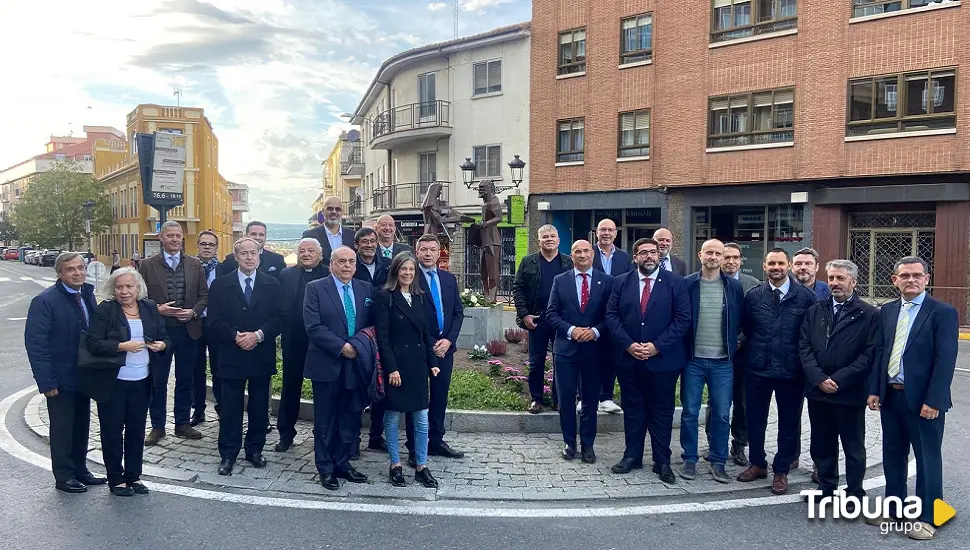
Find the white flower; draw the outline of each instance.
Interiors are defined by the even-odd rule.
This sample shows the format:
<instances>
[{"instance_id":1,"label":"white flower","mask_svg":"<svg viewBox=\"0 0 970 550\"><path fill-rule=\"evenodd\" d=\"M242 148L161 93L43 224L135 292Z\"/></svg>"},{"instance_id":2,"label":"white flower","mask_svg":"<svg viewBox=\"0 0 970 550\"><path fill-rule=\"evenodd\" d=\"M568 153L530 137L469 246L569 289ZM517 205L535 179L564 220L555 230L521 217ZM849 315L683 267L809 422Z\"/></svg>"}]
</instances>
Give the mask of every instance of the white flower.
<instances>
[{"instance_id":1,"label":"white flower","mask_svg":"<svg viewBox=\"0 0 970 550\"><path fill-rule=\"evenodd\" d=\"M473 304L477 304L478 303L478 299L475 295L471 296L470 300Z\"/></svg>"},{"instance_id":2,"label":"white flower","mask_svg":"<svg viewBox=\"0 0 970 550\"><path fill-rule=\"evenodd\" d=\"M463 290L463 294L466 295L468 295L470 293L470 289L466 288Z\"/></svg>"}]
</instances>

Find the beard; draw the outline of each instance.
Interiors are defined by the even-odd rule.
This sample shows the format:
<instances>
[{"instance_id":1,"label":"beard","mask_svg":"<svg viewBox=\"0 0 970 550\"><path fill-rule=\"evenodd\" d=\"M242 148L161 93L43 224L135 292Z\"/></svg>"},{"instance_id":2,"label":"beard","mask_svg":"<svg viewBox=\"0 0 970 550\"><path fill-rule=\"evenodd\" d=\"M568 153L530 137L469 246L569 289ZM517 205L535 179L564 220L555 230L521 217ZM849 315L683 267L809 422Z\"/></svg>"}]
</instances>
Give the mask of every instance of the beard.
<instances>
[{"instance_id":1,"label":"beard","mask_svg":"<svg viewBox=\"0 0 970 550\"><path fill-rule=\"evenodd\" d=\"M638 265L638 271L645 276L649 276L655 272L659 266L659 263L651 264L646 263L642 263Z\"/></svg>"},{"instance_id":2,"label":"beard","mask_svg":"<svg viewBox=\"0 0 970 550\"><path fill-rule=\"evenodd\" d=\"M326 228L327 227L332 229L340 226L341 221L338 217L338 219L329 219L328 217L325 221Z\"/></svg>"}]
</instances>

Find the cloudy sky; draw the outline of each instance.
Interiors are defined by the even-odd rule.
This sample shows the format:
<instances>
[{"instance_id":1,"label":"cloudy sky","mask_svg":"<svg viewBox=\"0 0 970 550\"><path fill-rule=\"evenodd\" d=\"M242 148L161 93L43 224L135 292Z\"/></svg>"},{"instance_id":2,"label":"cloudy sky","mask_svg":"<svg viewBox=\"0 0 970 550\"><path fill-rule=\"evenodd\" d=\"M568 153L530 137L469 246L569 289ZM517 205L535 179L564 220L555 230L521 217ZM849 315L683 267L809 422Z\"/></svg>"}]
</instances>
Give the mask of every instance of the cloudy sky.
<instances>
[{"instance_id":1,"label":"cloudy sky","mask_svg":"<svg viewBox=\"0 0 970 550\"><path fill-rule=\"evenodd\" d=\"M399 0L106 0L79 2L73 0L10 0L0 7L0 116L4 131L0 133L0 166L12 165L41 152L49 135L80 134L82 125L109 125L124 131L126 115L139 103L174 104L173 88L182 89L181 104L204 108L220 141L220 170L227 179L250 185L251 217L274 222L303 223L309 215L309 206L321 189L321 165L341 130L349 128L338 115L353 110L383 60L398 51L453 38L453 1ZM531 19L531 0L460 0L460 34L467 35Z\"/></svg>"}]
</instances>

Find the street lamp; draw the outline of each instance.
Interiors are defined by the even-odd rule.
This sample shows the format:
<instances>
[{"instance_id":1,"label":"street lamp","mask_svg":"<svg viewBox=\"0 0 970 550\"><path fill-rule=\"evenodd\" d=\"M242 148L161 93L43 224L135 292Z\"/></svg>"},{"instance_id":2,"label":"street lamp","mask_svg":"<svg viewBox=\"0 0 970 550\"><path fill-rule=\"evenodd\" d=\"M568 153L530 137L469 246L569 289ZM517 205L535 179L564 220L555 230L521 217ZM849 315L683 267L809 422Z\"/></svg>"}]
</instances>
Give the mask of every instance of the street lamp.
<instances>
[{"instance_id":1,"label":"street lamp","mask_svg":"<svg viewBox=\"0 0 970 550\"><path fill-rule=\"evenodd\" d=\"M83 205L85 212L85 228L86 232L90 235L91 231L91 225L93 217L93 211L96 204L93 200L87 200Z\"/></svg>"},{"instance_id":2,"label":"street lamp","mask_svg":"<svg viewBox=\"0 0 970 550\"><path fill-rule=\"evenodd\" d=\"M511 171L511 185L493 184L495 189L496 194L512 189L518 189L523 180L523 174L526 163L521 159L519 155L514 155L514 158L508 165ZM476 185L475 175L476 165L469 157L466 157L465 162L459 166L462 171L463 179L466 188L471 189Z\"/></svg>"}]
</instances>

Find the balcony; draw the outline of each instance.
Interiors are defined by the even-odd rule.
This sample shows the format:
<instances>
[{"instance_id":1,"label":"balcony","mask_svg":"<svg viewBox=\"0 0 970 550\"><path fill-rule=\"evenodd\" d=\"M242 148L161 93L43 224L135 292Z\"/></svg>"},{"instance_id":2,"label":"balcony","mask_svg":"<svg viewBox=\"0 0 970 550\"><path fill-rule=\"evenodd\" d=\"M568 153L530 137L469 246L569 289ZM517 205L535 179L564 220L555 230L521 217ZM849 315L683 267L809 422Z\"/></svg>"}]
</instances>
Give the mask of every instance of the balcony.
<instances>
[{"instance_id":1,"label":"balcony","mask_svg":"<svg viewBox=\"0 0 970 550\"><path fill-rule=\"evenodd\" d=\"M793 12L790 16L783 12L778 18L763 19L754 24L735 27L727 30L716 30L711 33L711 42L715 43L769 34L775 33L797 28L797 17Z\"/></svg>"},{"instance_id":2,"label":"balcony","mask_svg":"<svg viewBox=\"0 0 970 550\"><path fill-rule=\"evenodd\" d=\"M240 200L234 199L232 202L232 210L235 212L249 212L250 208L248 203L248 199L246 200Z\"/></svg>"},{"instance_id":3,"label":"balcony","mask_svg":"<svg viewBox=\"0 0 970 550\"><path fill-rule=\"evenodd\" d=\"M364 166L362 158L362 148L359 142L354 142L349 156L341 162L340 173L343 179L358 179L362 177L364 172Z\"/></svg>"},{"instance_id":4,"label":"balcony","mask_svg":"<svg viewBox=\"0 0 970 550\"><path fill-rule=\"evenodd\" d=\"M424 199L424 195L431 183L437 183L441 185L441 200L447 202L449 198L449 192L450 182L438 181L434 182L426 182L404 183L380 188L375 191L372 197L372 211L405 210L411 209L420 210Z\"/></svg>"},{"instance_id":5,"label":"balcony","mask_svg":"<svg viewBox=\"0 0 970 550\"><path fill-rule=\"evenodd\" d=\"M350 219L359 219L363 217L363 200L359 198L352 201L343 201L344 217Z\"/></svg>"},{"instance_id":6,"label":"balcony","mask_svg":"<svg viewBox=\"0 0 970 550\"><path fill-rule=\"evenodd\" d=\"M454 132L450 122L450 102L442 100L431 101L400 106L380 113L371 126L371 137L369 145L373 149L390 149L404 142L419 139L448 137Z\"/></svg>"}]
</instances>

